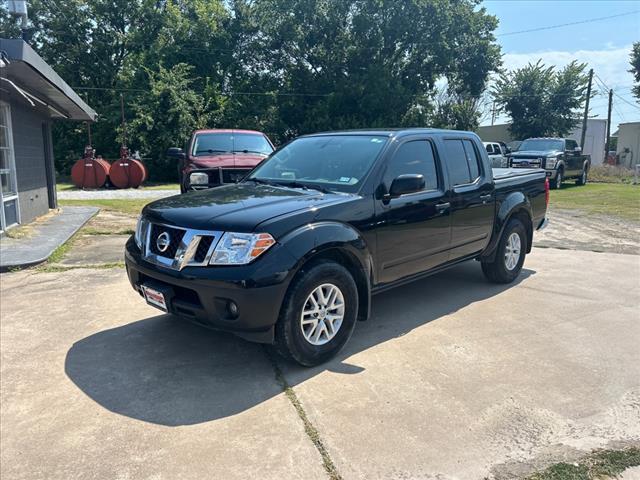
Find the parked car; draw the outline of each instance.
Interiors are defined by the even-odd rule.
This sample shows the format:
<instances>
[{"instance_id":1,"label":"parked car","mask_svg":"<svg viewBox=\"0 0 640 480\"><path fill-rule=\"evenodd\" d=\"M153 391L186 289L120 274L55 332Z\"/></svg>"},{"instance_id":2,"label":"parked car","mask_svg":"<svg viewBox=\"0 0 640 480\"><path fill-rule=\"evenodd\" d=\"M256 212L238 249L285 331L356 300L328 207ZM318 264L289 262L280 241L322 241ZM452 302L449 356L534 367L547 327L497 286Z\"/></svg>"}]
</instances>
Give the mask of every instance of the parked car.
<instances>
[{"instance_id":1,"label":"parked car","mask_svg":"<svg viewBox=\"0 0 640 480\"><path fill-rule=\"evenodd\" d=\"M178 160L178 173L182 193L191 190L205 189L239 181L274 150L273 144L265 134L257 131L229 129L216 129L212 130L198 130L193 133L185 151L174 146L167 151L167 155Z\"/></svg>"},{"instance_id":2,"label":"parked car","mask_svg":"<svg viewBox=\"0 0 640 480\"><path fill-rule=\"evenodd\" d=\"M335 355L350 338L357 320L366 320L371 312L371 295L469 260L479 260L486 277L492 282L509 283L518 278L527 253L531 252L533 232L545 226L549 184L542 170L491 169L487 153L477 135L467 132L425 129L332 132L299 137L280 149L238 184L155 201L144 208L135 233L126 244L125 258L129 282L149 304L207 327L227 330L252 341L274 343L280 353L305 366L320 364Z\"/></svg>"},{"instance_id":3,"label":"parked car","mask_svg":"<svg viewBox=\"0 0 640 480\"><path fill-rule=\"evenodd\" d=\"M508 158L507 160L508 151L507 147L504 143L500 142L482 142L486 150L493 168L506 168L508 165Z\"/></svg>"},{"instance_id":4,"label":"parked car","mask_svg":"<svg viewBox=\"0 0 640 480\"><path fill-rule=\"evenodd\" d=\"M590 156L582 154L581 149L575 140L558 138L530 138L522 142L517 151L511 154L509 162L511 167L518 168L539 168L544 169L554 188L561 188L563 181L567 179L575 179L578 185L586 185L591 162Z\"/></svg>"}]
</instances>

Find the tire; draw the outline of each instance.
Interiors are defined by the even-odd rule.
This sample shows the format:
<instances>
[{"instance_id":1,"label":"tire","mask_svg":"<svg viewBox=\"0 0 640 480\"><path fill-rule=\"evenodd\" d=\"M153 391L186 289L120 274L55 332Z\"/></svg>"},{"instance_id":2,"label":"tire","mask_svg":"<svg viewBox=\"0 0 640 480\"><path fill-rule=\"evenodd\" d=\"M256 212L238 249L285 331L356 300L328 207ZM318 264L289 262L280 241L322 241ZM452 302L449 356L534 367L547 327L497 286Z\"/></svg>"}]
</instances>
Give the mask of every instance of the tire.
<instances>
[{"instance_id":1,"label":"tire","mask_svg":"<svg viewBox=\"0 0 640 480\"><path fill-rule=\"evenodd\" d=\"M491 282L504 284L513 282L517 278L521 271L525 259L527 248L527 237L526 230L522 222L517 219L511 219L504 230L496 251L493 261L487 262L482 262L482 270L486 278ZM514 250L513 239L514 235L518 237L519 245L517 260L516 262L513 255L506 256Z\"/></svg>"},{"instance_id":2,"label":"tire","mask_svg":"<svg viewBox=\"0 0 640 480\"><path fill-rule=\"evenodd\" d=\"M585 168L584 168L581 175L576 181L576 185L583 186L587 184L588 178L588 170Z\"/></svg>"},{"instance_id":3,"label":"tire","mask_svg":"<svg viewBox=\"0 0 640 480\"><path fill-rule=\"evenodd\" d=\"M561 189L562 185L562 183L564 180L564 174L563 169L559 169L556 178L552 183L553 188L556 189Z\"/></svg>"},{"instance_id":4,"label":"tire","mask_svg":"<svg viewBox=\"0 0 640 480\"><path fill-rule=\"evenodd\" d=\"M357 320L358 308L358 292L356 284L348 270L333 261L320 261L308 267L305 266L293 281L287 292L275 330L275 347L279 354L304 366L311 367L325 362L336 355L344 346L352 335ZM315 309L312 297L321 305L318 289L324 294L331 295L332 290L329 286L336 288L342 297L342 310L338 307L322 309L316 314L302 314L305 310L309 312ZM332 337L330 324L339 322L336 320L330 321L330 317L339 317L342 312L342 320ZM341 304L337 293L335 305Z\"/></svg>"}]
</instances>

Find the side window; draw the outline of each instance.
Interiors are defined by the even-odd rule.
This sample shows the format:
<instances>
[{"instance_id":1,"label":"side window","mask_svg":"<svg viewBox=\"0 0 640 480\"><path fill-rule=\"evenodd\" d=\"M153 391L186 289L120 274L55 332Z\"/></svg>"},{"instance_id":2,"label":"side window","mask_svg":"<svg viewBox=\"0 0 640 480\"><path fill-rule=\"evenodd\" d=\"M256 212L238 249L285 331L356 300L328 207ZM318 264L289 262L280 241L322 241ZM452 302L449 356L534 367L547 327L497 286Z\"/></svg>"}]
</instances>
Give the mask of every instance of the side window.
<instances>
[{"instance_id":1,"label":"side window","mask_svg":"<svg viewBox=\"0 0 640 480\"><path fill-rule=\"evenodd\" d=\"M486 146L486 150L489 155L494 154L494 151L493 144L487 144Z\"/></svg>"},{"instance_id":2,"label":"side window","mask_svg":"<svg viewBox=\"0 0 640 480\"><path fill-rule=\"evenodd\" d=\"M466 153L463 144L461 140L445 140L446 158L446 162L451 184L455 186L463 184L470 183L471 179L468 164L466 158Z\"/></svg>"},{"instance_id":3,"label":"side window","mask_svg":"<svg viewBox=\"0 0 640 480\"><path fill-rule=\"evenodd\" d=\"M566 139L566 150L571 151L576 150L574 149L578 146L576 141L568 139L567 141Z\"/></svg>"},{"instance_id":4,"label":"side window","mask_svg":"<svg viewBox=\"0 0 640 480\"><path fill-rule=\"evenodd\" d=\"M386 171L384 180L387 188L390 188L392 180L400 175L407 174L423 174L425 182L425 190L434 190L438 188L438 180L433 148L431 142L426 140L419 140L417 141L410 141L401 145L395 153L389 163Z\"/></svg>"},{"instance_id":5,"label":"side window","mask_svg":"<svg viewBox=\"0 0 640 480\"><path fill-rule=\"evenodd\" d=\"M468 140L463 140L464 150L465 148L466 157L469 168L471 182L475 181L480 175L480 160L473 145L472 141Z\"/></svg>"}]
</instances>

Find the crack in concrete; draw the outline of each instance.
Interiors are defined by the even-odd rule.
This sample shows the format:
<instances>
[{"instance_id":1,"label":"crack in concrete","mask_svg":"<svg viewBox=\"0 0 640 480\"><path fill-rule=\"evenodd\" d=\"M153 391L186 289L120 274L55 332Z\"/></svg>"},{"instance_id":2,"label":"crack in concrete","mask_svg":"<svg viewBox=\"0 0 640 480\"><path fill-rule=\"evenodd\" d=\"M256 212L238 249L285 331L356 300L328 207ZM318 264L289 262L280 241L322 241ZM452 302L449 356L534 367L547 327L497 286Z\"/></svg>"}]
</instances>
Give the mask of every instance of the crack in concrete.
<instances>
[{"instance_id":1,"label":"crack in concrete","mask_svg":"<svg viewBox=\"0 0 640 480\"><path fill-rule=\"evenodd\" d=\"M317 429L309 419L301 403L292 387L287 382L278 364L274 353L266 346L264 346L265 354L271 363L274 371L276 380L281 387L286 396L293 406L304 426L305 433L318 451L321 456L324 469L331 480L342 480L342 476L339 473L332 459L323 442Z\"/></svg>"}]
</instances>

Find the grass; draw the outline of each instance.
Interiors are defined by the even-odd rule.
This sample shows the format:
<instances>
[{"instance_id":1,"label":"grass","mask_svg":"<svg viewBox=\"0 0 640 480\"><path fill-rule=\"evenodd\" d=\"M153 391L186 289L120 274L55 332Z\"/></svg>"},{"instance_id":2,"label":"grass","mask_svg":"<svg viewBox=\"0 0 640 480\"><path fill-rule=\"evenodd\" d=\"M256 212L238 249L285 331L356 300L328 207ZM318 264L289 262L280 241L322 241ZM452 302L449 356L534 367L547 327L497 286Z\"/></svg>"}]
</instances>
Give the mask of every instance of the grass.
<instances>
[{"instance_id":1,"label":"grass","mask_svg":"<svg viewBox=\"0 0 640 480\"><path fill-rule=\"evenodd\" d=\"M103 236L110 235L131 235L135 233L135 230L131 229L112 230L108 230L92 227L84 227L82 230L82 234L87 235Z\"/></svg>"},{"instance_id":2,"label":"grass","mask_svg":"<svg viewBox=\"0 0 640 480\"><path fill-rule=\"evenodd\" d=\"M48 258L46 263L52 264L61 261L71 248L76 235L73 236L63 244L56 248Z\"/></svg>"},{"instance_id":3,"label":"grass","mask_svg":"<svg viewBox=\"0 0 640 480\"><path fill-rule=\"evenodd\" d=\"M124 268L125 266L124 262L112 262L114 263L109 263L90 265L84 265L70 266L60 265L45 263L38 266L34 269L39 273L54 273L65 272L70 270L83 269L101 270L105 269L120 268Z\"/></svg>"},{"instance_id":4,"label":"grass","mask_svg":"<svg viewBox=\"0 0 640 480\"><path fill-rule=\"evenodd\" d=\"M177 183L146 183L138 188L140 190L179 190L181 186ZM69 191L80 190L74 184L66 182L60 182L56 184L57 191Z\"/></svg>"},{"instance_id":5,"label":"grass","mask_svg":"<svg viewBox=\"0 0 640 480\"><path fill-rule=\"evenodd\" d=\"M577 463L561 463L555 464L542 471L527 477L527 480L593 480L603 478L614 478L628 468L640 465L640 449L635 447L622 450L606 450L596 451L587 456Z\"/></svg>"},{"instance_id":6,"label":"grass","mask_svg":"<svg viewBox=\"0 0 640 480\"><path fill-rule=\"evenodd\" d=\"M62 206L93 206L98 207L106 211L110 211L128 214L131 215L139 215L143 207L155 199L93 199L91 200L60 200L59 203Z\"/></svg>"},{"instance_id":7,"label":"grass","mask_svg":"<svg viewBox=\"0 0 640 480\"><path fill-rule=\"evenodd\" d=\"M576 186L566 182L560 190L551 190L550 208L582 210L587 213L616 216L622 219L640 222L640 185L606 184L588 184L584 186Z\"/></svg>"},{"instance_id":8,"label":"grass","mask_svg":"<svg viewBox=\"0 0 640 480\"><path fill-rule=\"evenodd\" d=\"M634 170L625 167L609 165L604 164L604 165L593 166L589 171L589 181L607 183L624 183L629 184L634 181Z\"/></svg>"}]
</instances>

